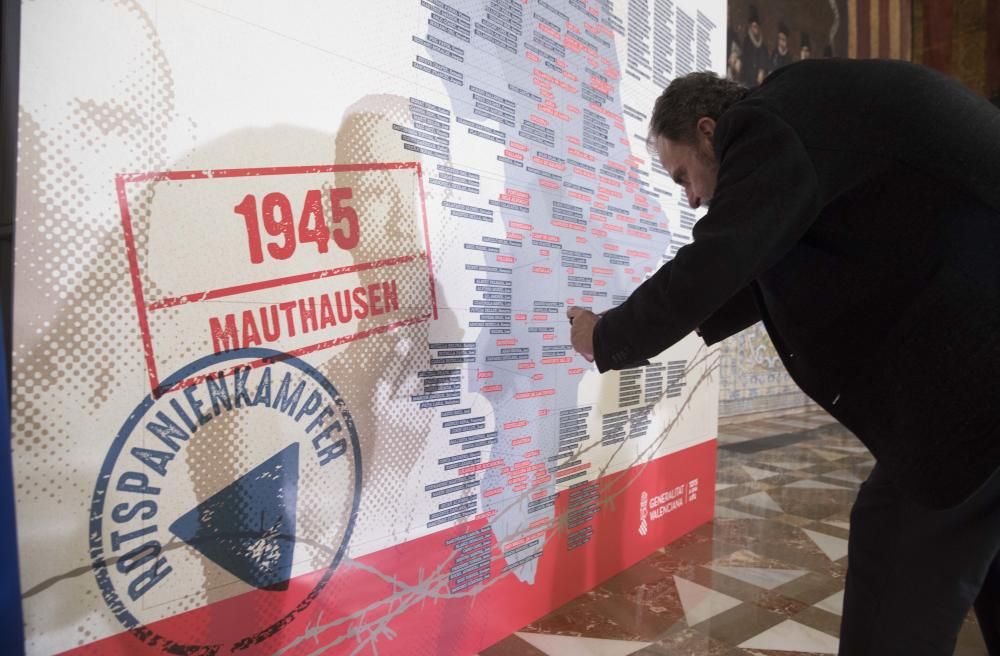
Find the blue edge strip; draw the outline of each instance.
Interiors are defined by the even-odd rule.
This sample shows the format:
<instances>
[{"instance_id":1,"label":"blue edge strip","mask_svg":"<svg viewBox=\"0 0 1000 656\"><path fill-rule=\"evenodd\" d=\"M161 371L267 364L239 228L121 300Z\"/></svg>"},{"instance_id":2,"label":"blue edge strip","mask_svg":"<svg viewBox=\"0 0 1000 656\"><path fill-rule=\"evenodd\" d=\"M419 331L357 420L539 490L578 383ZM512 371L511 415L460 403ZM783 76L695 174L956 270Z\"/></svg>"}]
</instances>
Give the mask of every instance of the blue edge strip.
<instances>
[{"instance_id":1,"label":"blue edge strip","mask_svg":"<svg viewBox=\"0 0 1000 656\"><path fill-rule=\"evenodd\" d=\"M24 654L24 640L19 576L11 450L11 421L8 403L9 393L7 377L7 355L4 348L0 348L0 641L4 654ZM3 327L0 321L0 344L3 344Z\"/></svg>"}]
</instances>

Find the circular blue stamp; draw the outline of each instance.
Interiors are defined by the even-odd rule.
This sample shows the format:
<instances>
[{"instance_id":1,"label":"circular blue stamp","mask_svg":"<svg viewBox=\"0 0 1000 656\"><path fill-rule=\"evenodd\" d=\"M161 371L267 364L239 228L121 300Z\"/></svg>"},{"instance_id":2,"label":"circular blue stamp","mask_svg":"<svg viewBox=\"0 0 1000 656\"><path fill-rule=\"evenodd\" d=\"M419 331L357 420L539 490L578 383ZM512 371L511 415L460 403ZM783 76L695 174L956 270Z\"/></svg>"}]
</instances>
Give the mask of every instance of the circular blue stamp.
<instances>
[{"instance_id":1,"label":"circular blue stamp","mask_svg":"<svg viewBox=\"0 0 1000 656\"><path fill-rule=\"evenodd\" d=\"M344 399L327 378L303 360L267 348L249 348L202 357L166 379L160 389L168 392L147 395L124 422L105 457L92 497L89 552L101 595L119 622L142 642L178 653L237 651L259 644L295 620L321 593L346 552L358 512L362 477L361 453L357 433Z\"/></svg>"}]
</instances>

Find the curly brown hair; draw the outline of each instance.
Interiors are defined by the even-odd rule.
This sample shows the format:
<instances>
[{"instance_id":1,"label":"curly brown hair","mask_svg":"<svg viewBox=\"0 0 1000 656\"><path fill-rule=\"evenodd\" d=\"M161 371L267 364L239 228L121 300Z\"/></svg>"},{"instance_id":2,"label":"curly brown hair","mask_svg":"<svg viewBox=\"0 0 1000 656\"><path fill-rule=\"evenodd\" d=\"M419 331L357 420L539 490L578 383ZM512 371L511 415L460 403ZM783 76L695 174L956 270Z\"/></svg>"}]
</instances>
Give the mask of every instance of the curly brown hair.
<instances>
[{"instance_id":1,"label":"curly brown hair","mask_svg":"<svg viewBox=\"0 0 1000 656\"><path fill-rule=\"evenodd\" d=\"M707 117L717 121L724 111L747 95L748 90L735 82L722 78L711 72L694 72L672 81L662 93L655 103L651 119L648 138L652 140L659 136L682 143L692 143L695 138L695 126L700 118Z\"/></svg>"}]
</instances>

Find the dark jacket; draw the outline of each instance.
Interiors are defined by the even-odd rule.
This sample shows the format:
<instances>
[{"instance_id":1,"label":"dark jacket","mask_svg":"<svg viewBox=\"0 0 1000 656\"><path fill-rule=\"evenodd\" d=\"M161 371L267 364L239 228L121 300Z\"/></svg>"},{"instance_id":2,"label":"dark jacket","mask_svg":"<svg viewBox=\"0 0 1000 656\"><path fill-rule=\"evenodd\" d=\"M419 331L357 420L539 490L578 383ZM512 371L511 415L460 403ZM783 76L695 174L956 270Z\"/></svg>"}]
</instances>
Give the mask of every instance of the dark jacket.
<instances>
[{"instance_id":1,"label":"dark jacket","mask_svg":"<svg viewBox=\"0 0 1000 656\"><path fill-rule=\"evenodd\" d=\"M908 496L931 507L950 507L971 494L1000 464L1000 111L950 78L911 64L883 61L810 60L783 67L719 118L713 142L720 173L709 211L694 227L694 239L619 306L605 314L594 331L597 368L623 368L663 351L697 327L710 345L762 319L787 370L805 392L859 437Z\"/></svg>"}]
</instances>

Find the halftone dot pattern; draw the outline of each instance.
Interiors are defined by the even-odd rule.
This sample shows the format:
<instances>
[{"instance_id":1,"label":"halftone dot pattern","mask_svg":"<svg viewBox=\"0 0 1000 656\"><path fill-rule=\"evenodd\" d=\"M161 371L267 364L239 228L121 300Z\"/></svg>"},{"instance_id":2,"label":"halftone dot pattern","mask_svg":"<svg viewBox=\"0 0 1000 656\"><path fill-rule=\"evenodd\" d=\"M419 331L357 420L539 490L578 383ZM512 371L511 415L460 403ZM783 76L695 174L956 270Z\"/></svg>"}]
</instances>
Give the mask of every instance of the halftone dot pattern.
<instances>
[{"instance_id":1,"label":"halftone dot pattern","mask_svg":"<svg viewBox=\"0 0 1000 656\"><path fill-rule=\"evenodd\" d=\"M114 7L132 13L144 30L148 48L140 52L116 87L113 99L67 99L68 114L59 122L42 128L26 110L20 135L20 178L38 182L18 192L17 297L37 313L19 313L14 356L15 380L15 434L28 437L20 422L33 415L28 411L32 401L43 399L65 380L74 380L73 388L62 390L61 398L75 401L76 411L101 408L121 378L119 330L134 323L134 311L119 223L112 171L96 180L83 162L76 162L70 149L81 142L94 149L97 157L125 161L136 168L154 167L163 161L164 150L148 144L148 132L165 133L172 103L169 69L157 45L152 27L141 8L131 3L114 3ZM62 427L52 426L42 440L61 438ZM47 462L30 463L26 470L46 470ZM118 103L124 97L135 99L137 105L129 107ZM110 135L122 140L112 145Z\"/></svg>"},{"instance_id":2,"label":"halftone dot pattern","mask_svg":"<svg viewBox=\"0 0 1000 656\"><path fill-rule=\"evenodd\" d=\"M414 493L408 486L411 475L420 462L436 411L419 407L409 396L421 392L416 373L430 366L427 348L431 326L425 322L353 342L343 351L319 366L343 394L357 427L365 466L363 494L366 513L359 519L359 527L380 527L383 532L411 519L403 514L401 501ZM423 253L426 249L419 196L414 175L400 172L337 174L336 186L354 186L354 204L361 219L362 239L353 256L360 262L403 254ZM417 154L404 149L395 126L412 126L408 99L397 95L377 94L362 97L345 110L336 138L336 164L348 164L420 161ZM452 335L460 331L451 314L441 314L436 328ZM378 270L360 273L361 285L376 281L382 275ZM430 308L429 291L416 302L417 307ZM356 549L365 549L356 539L351 545Z\"/></svg>"},{"instance_id":3,"label":"halftone dot pattern","mask_svg":"<svg viewBox=\"0 0 1000 656\"><path fill-rule=\"evenodd\" d=\"M345 394L355 391L362 400L361 408L352 405L366 457L365 508L370 512L360 519L362 525L378 526L383 532L396 531L402 535L416 527L408 524L415 519L401 512L401 500L413 496L414 469L423 466L421 459L437 411L421 408L409 397L423 391L415 373L430 367L427 348L432 329L437 334L460 335L462 331L454 315L448 311L440 285L437 292L439 319L435 322L401 329L360 342L339 362L347 364ZM374 161L413 161L422 158L402 148L399 132L393 126L410 127L409 100L398 96L375 95L362 98L346 111L337 139L337 161L344 164ZM400 199L409 200L410 196L397 190L391 196L399 210L372 195L372 209L380 208L385 214L371 216L385 238L368 245L381 250L372 256L391 256L400 246L422 238L423 230L403 222L400 217L421 221L419 205L408 209ZM443 196L448 198L449 193L427 185L428 163L422 160L425 192L430 192L426 205L428 229L434 242L435 219ZM379 193L378 181L361 187L363 194ZM411 247L424 251L422 242ZM430 194L439 196L433 203ZM401 526L396 518L408 523Z\"/></svg>"},{"instance_id":4,"label":"halftone dot pattern","mask_svg":"<svg viewBox=\"0 0 1000 656\"><path fill-rule=\"evenodd\" d=\"M166 160L166 141L174 115L173 78L150 18L136 1L119 0L88 3L88 16L115 33L119 58L114 69L104 71L106 84L89 95L75 95L67 81L96 57L93 31L80 30L73 9L50 2L23 3L21 69L46 86L44 94L22 93L19 132L15 298L18 305L13 337L12 431L17 501L42 516L59 517L60 531L85 537L71 553L47 535L47 525L29 517L20 517L22 584L28 589L54 574L45 563L62 562L69 571L87 562L86 528L88 504L101 449L83 449L83 455L69 456L68 443L78 455L80 443L106 444L117 428L98 421L107 407L123 403L117 393L124 381L143 380L144 370L115 188L116 173L159 168ZM87 610L99 602L90 579L85 587L66 588L58 602L39 607L24 602L28 650L46 634L70 626L83 642L106 630L102 618ZM124 384L134 394L124 402L133 405L149 390ZM56 60L49 56L54 41L69 56Z\"/></svg>"}]
</instances>

